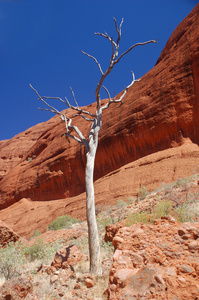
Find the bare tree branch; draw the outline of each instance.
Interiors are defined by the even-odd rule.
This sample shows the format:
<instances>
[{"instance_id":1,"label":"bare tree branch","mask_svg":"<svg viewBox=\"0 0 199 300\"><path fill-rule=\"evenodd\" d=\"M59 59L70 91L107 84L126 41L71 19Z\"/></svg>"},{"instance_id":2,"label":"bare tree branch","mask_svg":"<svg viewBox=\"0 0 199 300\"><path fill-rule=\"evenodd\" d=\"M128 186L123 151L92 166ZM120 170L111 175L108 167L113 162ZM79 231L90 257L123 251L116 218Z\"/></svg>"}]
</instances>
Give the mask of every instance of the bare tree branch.
<instances>
[{"instance_id":1,"label":"bare tree branch","mask_svg":"<svg viewBox=\"0 0 199 300\"><path fill-rule=\"evenodd\" d=\"M96 115L84 110L80 108L79 107L75 98L75 96L74 96L74 100L76 103L77 107L74 106L70 104L70 103L66 97L65 98L66 101L59 97L54 97L40 96L37 90L30 84L31 89L37 94L38 98L38 100L40 100L47 106L51 109L50 111L56 114L62 114L57 109L52 106L47 102L43 99L55 100L59 100L65 104L70 108L79 112L80 113L86 114L94 118L96 117ZM41 110L47 110L49 109L38 108ZM74 93L72 89L72 94L74 95Z\"/></svg>"},{"instance_id":2,"label":"bare tree branch","mask_svg":"<svg viewBox=\"0 0 199 300\"><path fill-rule=\"evenodd\" d=\"M63 115L62 113L62 118L61 118L65 123L66 128L67 132L61 135L64 135L68 137L70 137L77 141L79 143L83 145L87 148L88 148L88 142L85 137L84 137L82 133L77 126L73 125L71 125L72 121L72 119L67 117L66 118L65 112ZM74 135L71 134L71 130L72 131L74 130L79 137L79 138Z\"/></svg>"},{"instance_id":3,"label":"bare tree branch","mask_svg":"<svg viewBox=\"0 0 199 300\"><path fill-rule=\"evenodd\" d=\"M118 34L117 45L117 51L118 51L120 39L121 37L121 29L123 22L123 17L121 22L118 30L117 21L115 18L113 18L115 22L115 26Z\"/></svg>"},{"instance_id":4,"label":"bare tree branch","mask_svg":"<svg viewBox=\"0 0 199 300\"><path fill-rule=\"evenodd\" d=\"M109 101L109 102L102 107L102 111L106 109L110 106L111 103L119 103L119 102L123 103L122 101L124 97L125 96L128 89L136 82L140 81L140 79L137 79L136 81L134 73L132 72L133 79L131 83L125 88L122 94L119 99L112 98L111 100L110 94L107 88L104 85L103 87L106 91L108 95Z\"/></svg>"},{"instance_id":5,"label":"bare tree branch","mask_svg":"<svg viewBox=\"0 0 199 300\"><path fill-rule=\"evenodd\" d=\"M41 110L45 110L50 111L56 114L61 115L61 113L55 108L47 103L44 99L49 97L41 97L36 89L34 88L33 87L30 83L29 85L34 92L35 90L36 95L37 93L38 99L39 100L41 100L44 104L50 108L51 109L44 109L38 108ZM56 99L58 98L59 99L57 96Z\"/></svg>"},{"instance_id":6,"label":"bare tree branch","mask_svg":"<svg viewBox=\"0 0 199 300\"><path fill-rule=\"evenodd\" d=\"M132 46L118 57L119 45L121 37L121 30L123 22L123 18L118 28L117 20L114 17L115 27L118 35L117 40L117 42L114 41L112 37L109 36L106 32L104 33L98 33L100 32L95 33L95 34L103 37L108 39L111 43L112 47L112 54L109 65L106 71L104 72L102 71L100 63L99 63L95 57L82 51L82 53L93 59L97 64L99 68L102 75L97 85L95 93L97 105L97 111L99 112L101 108L100 90L102 86L104 80L107 76L112 70L115 64L116 64L120 61L123 56L130 52L133 48L151 43L157 43L157 39L155 40L150 40L146 42L141 43L137 43ZM109 101L108 107L113 101L114 100L110 98L110 94L107 89L103 86L107 93L108 95ZM129 87L125 88L121 101L124 97L128 88L137 80L133 80L131 85ZM105 107L102 108L105 109Z\"/></svg>"},{"instance_id":7,"label":"bare tree branch","mask_svg":"<svg viewBox=\"0 0 199 300\"><path fill-rule=\"evenodd\" d=\"M120 56L115 62L116 63L118 63L122 57L131 51L131 50L137 46L140 46L145 45L151 43L157 43L157 39L155 40L150 40L146 42L143 42L137 43L132 46L126 51L122 54Z\"/></svg>"},{"instance_id":8,"label":"bare tree branch","mask_svg":"<svg viewBox=\"0 0 199 300\"><path fill-rule=\"evenodd\" d=\"M95 33L95 35L98 35L108 39L112 44L113 45L116 47L117 45L114 41L112 37L110 37L105 31L104 35L103 33L96 32L98 33Z\"/></svg>"},{"instance_id":9,"label":"bare tree branch","mask_svg":"<svg viewBox=\"0 0 199 300\"><path fill-rule=\"evenodd\" d=\"M104 88L107 93L109 101L111 100L111 97L109 92L107 88L103 85L102 87Z\"/></svg>"},{"instance_id":10,"label":"bare tree branch","mask_svg":"<svg viewBox=\"0 0 199 300\"><path fill-rule=\"evenodd\" d=\"M79 108L79 106L76 100L74 92L72 88L73 87L70 87L73 97L74 100L76 104L77 108Z\"/></svg>"},{"instance_id":11,"label":"bare tree branch","mask_svg":"<svg viewBox=\"0 0 199 300\"><path fill-rule=\"evenodd\" d=\"M90 119L85 116L86 115L78 114L74 114L76 115L72 115L74 116L72 117L79 116L86 120L87 121L94 121L94 118Z\"/></svg>"},{"instance_id":12,"label":"bare tree branch","mask_svg":"<svg viewBox=\"0 0 199 300\"><path fill-rule=\"evenodd\" d=\"M102 75L104 74L102 70L101 66L95 57L81 50L82 53L87 56L93 59L96 63L97 64Z\"/></svg>"}]
</instances>

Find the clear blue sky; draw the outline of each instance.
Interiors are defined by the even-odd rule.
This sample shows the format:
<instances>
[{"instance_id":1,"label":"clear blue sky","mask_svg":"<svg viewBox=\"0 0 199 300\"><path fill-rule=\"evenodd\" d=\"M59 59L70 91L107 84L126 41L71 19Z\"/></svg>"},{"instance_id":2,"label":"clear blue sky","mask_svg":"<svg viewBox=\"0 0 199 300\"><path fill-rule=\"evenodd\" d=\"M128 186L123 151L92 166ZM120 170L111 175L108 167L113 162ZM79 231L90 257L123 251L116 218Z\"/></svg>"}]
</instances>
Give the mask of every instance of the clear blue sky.
<instances>
[{"instance_id":1,"label":"clear blue sky","mask_svg":"<svg viewBox=\"0 0 199 300\"><path fill-rule=\"evenodd\" d=\"M135 43L158 38L158 44L151 44L137 48L123 58L106 80L105 83L112 95L119 92L131 82L131 70L133 70L137 78L141 77L154 66L161 52L170 36L179 23L185 18L198 2L194 0L57 0L0 0L0 140L8 139L36 124L47 120L52 117L52 114L38 110L37 107L41 105L37 100L36 94L28 87L30 82L42 95L67 97L71 100L70 86L72 86L80 106L88 104L95 101L95 89L100 75L97 65L90 59L82 54L82 50L94 55L105 69L110 57L111 49L107 40L94 35L94 32L106 32L116 37L113 16L119 21L124 18L120 48L121 53ZM52 103L60 109L66 108L58 104ZM106 96L102 94L102 98Z\"/></svg>"}]
</instances>

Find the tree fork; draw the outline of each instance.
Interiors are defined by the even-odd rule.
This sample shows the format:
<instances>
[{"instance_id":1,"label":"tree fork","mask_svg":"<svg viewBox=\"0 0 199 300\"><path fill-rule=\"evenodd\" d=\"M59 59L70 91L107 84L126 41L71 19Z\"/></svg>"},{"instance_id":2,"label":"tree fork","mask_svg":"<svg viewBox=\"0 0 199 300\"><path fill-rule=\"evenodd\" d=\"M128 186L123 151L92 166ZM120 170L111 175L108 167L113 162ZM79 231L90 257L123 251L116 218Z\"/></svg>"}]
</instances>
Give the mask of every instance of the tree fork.
<instances>
[{"instance_id":1,"label":"tree fork","mask_svg":"<svg viewBox=\"0 0 199 300\"><path fill-rule=\"evenodd\" d=\"M101 74L101 77L96 87L95 93L96 101L96 115L79 107L72 89L71 87L72 96L76 106L70 104L69 100L67 98L40 96L37 90L30 85L30 86L38 96L38 100L42 101L48 108L40 108L38 109L49 111L59 115L61 120L65 123L66 132L61 135L65 136L68 141L72 138L81 145L83 145L86 149L86 159L85 178L86 200L87 221L88 227L89 246L90 268L90 272L101 277L102 273L100 255L100 244L95 212L95 205L94 186L93 179L95 158L98 144L98 134L102 125L102 114L104 110L109 108L112 103L122 103L123 100L128 90L135 82L140 81L135 79L134 73L132 71L133 80L124 90L119 99L111 98L110 94L107 88L102 85L105 79L110 73L114 67L121 59L124 56L136 47L152 43L157 43L157 40L152 40L145 42L135 44L119 56L119 45L121 37L121 30L123 22L123 18L118 28L116 19L114 17L115 27L118 35L116 43L107 33L97 33L95 34L106 38L111 44L112 52L109 64L107 69L104 73L101 66L95 57L83 51L81 52L85 55L93 59L97 65ZM70 108L77 113L73 116L78 116L82 118L86 121L91 122L91 126L88 138L85 137L76 125L72 125L72 119L66 116L65 113L61 112L47 102L47 101L53 99L59 100L64 103L69 108ZM100 91L103 86L108 96L108 101L105 105L101 107Z\"/></svg>"}]
</instances>

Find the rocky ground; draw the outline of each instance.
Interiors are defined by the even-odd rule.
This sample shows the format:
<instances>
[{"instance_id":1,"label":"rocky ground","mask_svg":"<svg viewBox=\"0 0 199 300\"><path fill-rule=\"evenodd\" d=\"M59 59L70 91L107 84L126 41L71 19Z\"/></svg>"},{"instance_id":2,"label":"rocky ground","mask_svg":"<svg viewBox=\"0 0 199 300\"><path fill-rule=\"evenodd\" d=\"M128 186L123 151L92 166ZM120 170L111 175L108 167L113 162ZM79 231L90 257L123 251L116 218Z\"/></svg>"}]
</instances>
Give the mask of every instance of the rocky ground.
<instances>
[{"instance_id":1,"label":"rocky ground","mask_svg":"<svg viewBox=\"0 0 199 300\"><path fill-rule=\"evenodd\" d=\"M158 189L149 194L144 188L140 189L138 196L118 201L117 205L108 207L96 206L97 217L101 243L103 278L95 278L89 273L89 269L86 222L72 224L69 229L62 229L55 231L49 231L30 240L21 239L24 247L30 247L41 242L47 245L57 244L59 248L49 261L38 258L30 263L24 262L19 273L14 275L3 283L0 289L0 299L94 299L162 299L176 300L191 299L198 299L199 289L199 211L198 207L199 199L199 174L187 178L181 179L169 185L164 184ZM5 249L6 240L15 242L21 238L4 224L6 223L1 223L1 244Z\"/></svg>"}]
</instances>

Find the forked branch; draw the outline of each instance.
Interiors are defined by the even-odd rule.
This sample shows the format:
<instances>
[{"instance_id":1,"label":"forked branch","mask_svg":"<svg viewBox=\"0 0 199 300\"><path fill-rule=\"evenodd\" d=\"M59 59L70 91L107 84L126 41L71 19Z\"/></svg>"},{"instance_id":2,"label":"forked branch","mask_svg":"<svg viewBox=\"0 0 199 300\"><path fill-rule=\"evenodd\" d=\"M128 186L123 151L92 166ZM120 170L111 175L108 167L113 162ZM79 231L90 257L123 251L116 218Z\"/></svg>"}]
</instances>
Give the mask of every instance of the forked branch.
<instances>
[{"instance_id":1,"label":"forked branch","mask_svg":"<svg viewBox=\"0 0 199 300\"><path fill-rule=\"evenodd\" d=\"M135 79L135 76L133 72L131 70L133 78L133 79L131 83L124 89L122 94L119 99L112 98L111 99L110 94L107 88L104 86L102 87L106 90L108 97L109 100L108 103L103 106L102 109L103 110L107 109L110 105L112 103L123 103L122 101L127 92L128 89L136 82L140 81L140 79Z\"/></svg>"},{"instance_id":2,"label":"forked branch","mask_svg":"<svg viewBox=\"0 0 199 300\"><path fill-rule=\"evenodd\" d=\"M97 111L99 112L101 107L100 90L102 86L104 80L111 71L113 69L114 65L118 63L124 55L125 55L135 48L135 47L145 45L151 43L157 43L157 39L155 40L150 40L145 42L141 42L137 43L132 46L118 57L119 53L119 45L121 37L121 30L123 22L123 18L118 28L117 20L114 17L115 26L117 33L118 37L117 38L117 42L114 41L113 38L109 36L106 32L104 33L94 33L107 39L111 42L112 52L112 53L109 65L106 71L104 72L103 72L100 64L97 59L93 56L83 51L81 52L95 61L102 75L97 85L95 93L97 104ZM124 90L123 98L128 89L136 80L133 79L132 83ZM107 92L110 101L110 95L109 92ZM110 103L109 100L109 104L113 102L113 98ZM105 90L107 91L106 87ZM103 109L105 109L104 106Z\"/></svg>"},{"instance_id":3,"label":"forked branch","mask_svg":"<svg viewBox=\"0 0 199 300\"><path fill-rule=\"evenodd\" d=\"M68 137L72 138L81 144L87 147L88 149L88 143L86 139L83 135L82 133L77 126L71 125L72 121L72 119L66 116L64 112L61 112L55 108L43 99L57 99L63 102L69 107L73 109L78 111L80 116L89 121L91 120L87 118L83 115L80 114L83 112L92 116L96 116L92 114L79 108L80 107L75 107L71 105L70 104L68 100L64 101L64 100L58 97L52 97L40 96L37 90L30 84L31 89L37 94L38 98L38 100L41 100L48 108L38 108L41 110L49 111L56 114L60 116L60 119L64 122L65 122L66 129L66 133L62 134ZM75 97L73 92L72 90L73 97L75 101L77 106L78 106L77 101L76 103ZM71 134L72 131L75 131L77 135L77 136Z\"/></svg>"}]
</instances>

